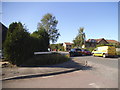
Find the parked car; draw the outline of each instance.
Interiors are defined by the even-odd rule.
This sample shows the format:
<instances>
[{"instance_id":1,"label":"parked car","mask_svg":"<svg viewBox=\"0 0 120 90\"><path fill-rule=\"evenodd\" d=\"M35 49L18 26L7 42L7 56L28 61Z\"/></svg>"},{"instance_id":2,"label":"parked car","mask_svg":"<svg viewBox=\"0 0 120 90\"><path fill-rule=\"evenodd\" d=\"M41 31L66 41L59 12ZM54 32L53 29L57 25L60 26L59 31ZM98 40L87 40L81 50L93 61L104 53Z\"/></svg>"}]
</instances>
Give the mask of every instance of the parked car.
<instances>
[{"instance_id":1,"label":"parked car","mask_svg":"<svg viewBox=\"0 0 120 90\"><path fill-rule=\"evenodd\" d=\"M92 51L94 57L95 56L101 56L105 57L110 56L116 57L116 48L113 46L101 46L99 47L98 47Z\"/></svg>"},{"instance_id":2,"label":"parked car","mask_svg":"<svg viewBox=\"0 0 120 90\"><path fill-rule=\"evenodd\" d=\"M74 56L78 56L82 55L82 49L78 48L74 48L69 51L70 57Z\"/></svg>"},{"instance_id":3,"label":"parked car","mask_svg":"<svg viewBox=\"0 0 120 90\"><path fill-rule=\"evenodd\" d=\"M92 54L89 50L85 49L82 49L82 55L92 55Z\"/></svg>"}]
</instances>

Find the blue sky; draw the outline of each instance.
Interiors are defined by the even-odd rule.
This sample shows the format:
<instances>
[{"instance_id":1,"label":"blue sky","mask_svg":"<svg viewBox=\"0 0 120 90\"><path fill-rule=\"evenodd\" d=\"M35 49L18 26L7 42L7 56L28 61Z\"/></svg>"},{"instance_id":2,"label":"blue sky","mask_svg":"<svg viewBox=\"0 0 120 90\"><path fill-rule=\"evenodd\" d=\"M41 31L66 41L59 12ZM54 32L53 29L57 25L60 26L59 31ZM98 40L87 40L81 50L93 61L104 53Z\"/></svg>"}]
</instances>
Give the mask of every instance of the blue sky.
<instances>
[{"instance_id":1,"label":"blue sky","mask_svg":"<svg viewBox=\"0 0 120 90\"><path fill-rule=\"evenodd\" d=\"M33 33L36 29L37 31L37 25L40 21L43 15L47 14L45 13L50 13L54 15L58 21L57 30L58 28L61 35L58 40L57 43L68 42L72 42L73 38L74 39L78 32L79 27L84 27L85 29L84 31L86 35L86 39L94 38L96 39L101 38L118 40L118 3L116 2L55 2L15 2L3 2L2 5L2 23L8 27L10 23L17 21L17 22L19 21L26 25L29 32Z\"/></svg>"}]
</instances>

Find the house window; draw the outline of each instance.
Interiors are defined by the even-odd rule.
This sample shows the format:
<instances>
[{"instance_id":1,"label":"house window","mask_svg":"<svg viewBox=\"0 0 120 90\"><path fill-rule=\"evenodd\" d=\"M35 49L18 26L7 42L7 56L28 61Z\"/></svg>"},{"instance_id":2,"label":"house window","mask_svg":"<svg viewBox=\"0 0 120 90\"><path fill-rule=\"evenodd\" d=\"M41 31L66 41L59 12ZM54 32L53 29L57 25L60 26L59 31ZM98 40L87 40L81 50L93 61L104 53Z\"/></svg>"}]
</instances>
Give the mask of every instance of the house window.
<instances>
[{"instance_id":1,"label":"house window","mask_svg":"<svg viewBox=\"0 0 120 90\"><path fill-rule=\"evenodd\" d=\"M92 38L90 42L97 42L93 39Z\"/></svg>"},{"instance_id":2,"label":"house window","mask_svg":"<svg viewBox=\"0 0 120 90\"><path fill-rule=\"evenodd\" d=\"M66 45L66 47L71 47L71 45Z\"/></svg>"}]
</instances>

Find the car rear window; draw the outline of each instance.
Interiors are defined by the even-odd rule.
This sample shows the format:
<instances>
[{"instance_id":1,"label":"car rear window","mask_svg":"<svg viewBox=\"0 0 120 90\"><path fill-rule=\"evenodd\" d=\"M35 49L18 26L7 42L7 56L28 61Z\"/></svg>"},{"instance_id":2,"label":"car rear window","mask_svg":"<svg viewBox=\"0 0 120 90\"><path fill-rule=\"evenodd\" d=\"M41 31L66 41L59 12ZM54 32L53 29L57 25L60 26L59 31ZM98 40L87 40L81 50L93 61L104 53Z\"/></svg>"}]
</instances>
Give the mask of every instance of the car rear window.
<instances>
[{"instance_id":1,"label":"car rear window","mask_svg":"<svg viewBox=\"0 0 120 90\"><path fill-rule=\"evenodd\" d=\"M81 51L81 49L76 49L76 51Z\"/></svg>"}]
</instances>

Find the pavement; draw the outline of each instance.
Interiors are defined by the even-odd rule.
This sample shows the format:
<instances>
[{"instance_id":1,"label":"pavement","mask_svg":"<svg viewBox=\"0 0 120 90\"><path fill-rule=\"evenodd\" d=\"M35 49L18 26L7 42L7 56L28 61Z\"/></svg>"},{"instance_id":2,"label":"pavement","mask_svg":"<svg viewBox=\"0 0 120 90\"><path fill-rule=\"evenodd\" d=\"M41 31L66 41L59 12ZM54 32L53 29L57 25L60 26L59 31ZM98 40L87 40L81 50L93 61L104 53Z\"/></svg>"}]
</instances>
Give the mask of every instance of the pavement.
<instances>
[{"instance_id":1,"label":"pavement","mask_svg":"<svg viewBox=\"0 0 120 90\"><path fill-rule=\"evenodd\" d=\"M8 67L2 68L2 81L7 80L20 79L27 78L40 77L54 75L65 73L72 72L78 70L90 68L90 67L86 65L88 63L84 60L77 60L73 58L70 59L72 60L63 63L61 64L54 65L48 66L31 67ZM2 63L3 65L3 62L0 63L0 64Z\"/></svg>"}]
</instances>

